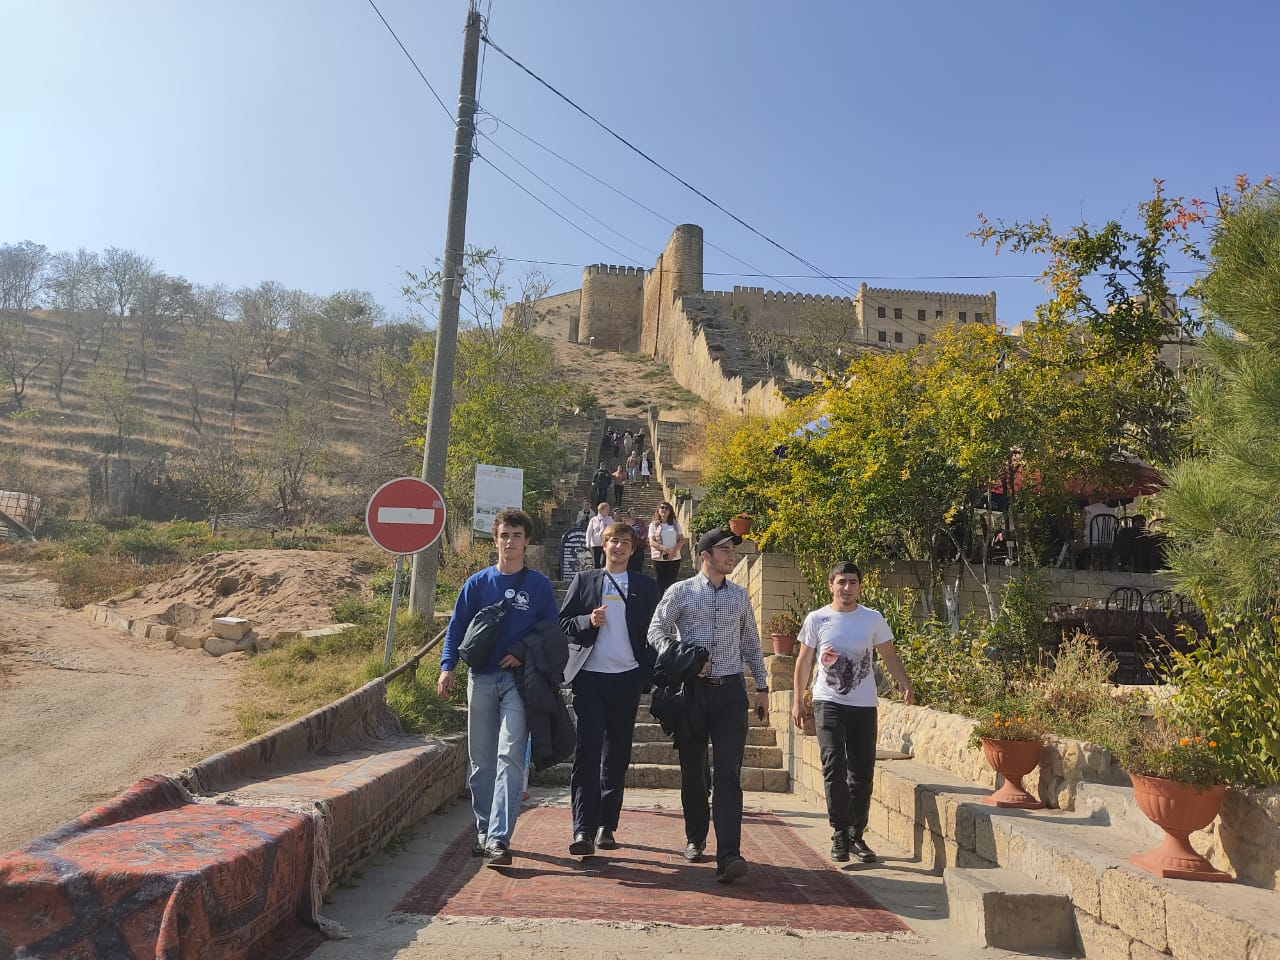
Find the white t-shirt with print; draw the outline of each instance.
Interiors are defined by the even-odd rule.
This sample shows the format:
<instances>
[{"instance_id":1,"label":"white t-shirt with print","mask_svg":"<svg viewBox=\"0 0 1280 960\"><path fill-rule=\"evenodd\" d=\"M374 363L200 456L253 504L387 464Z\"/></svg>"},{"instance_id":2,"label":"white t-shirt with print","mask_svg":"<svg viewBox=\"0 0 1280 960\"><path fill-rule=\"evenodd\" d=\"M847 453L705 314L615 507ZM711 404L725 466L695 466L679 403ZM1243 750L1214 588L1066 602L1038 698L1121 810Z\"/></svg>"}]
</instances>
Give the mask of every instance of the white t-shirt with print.
<instances>
[{"instance_id":1,"label":"white t-shirt with print","mask_svg":"<svg viewBox=\"0 0 1280 960\"><path fill-rule=\"evenodd\" d=\"M602 577L602 603L606 608L604 625L599 628L596 639L582 669L589 672L610 673L621 673L636 669L638 665L630 640L627 627L625 594L629 587L628 574L624 572Z\"/></svg>"},{"instance_id":2,"label":"white t-shirt with print","mask_svg":"<svg viewBox=\"0 0 1280 960\"><path fill-rule=\"evenodd\" d=\"M877 611L860 605L851 611L842 613L827 606L807 614L798 637L800 643L815 650L816 674L813 686L813 699L850 706L873 707L877 705L877 694L873 666L873 650L876 645L894 640L886 619Z\"/></svg>"}]
</instances>

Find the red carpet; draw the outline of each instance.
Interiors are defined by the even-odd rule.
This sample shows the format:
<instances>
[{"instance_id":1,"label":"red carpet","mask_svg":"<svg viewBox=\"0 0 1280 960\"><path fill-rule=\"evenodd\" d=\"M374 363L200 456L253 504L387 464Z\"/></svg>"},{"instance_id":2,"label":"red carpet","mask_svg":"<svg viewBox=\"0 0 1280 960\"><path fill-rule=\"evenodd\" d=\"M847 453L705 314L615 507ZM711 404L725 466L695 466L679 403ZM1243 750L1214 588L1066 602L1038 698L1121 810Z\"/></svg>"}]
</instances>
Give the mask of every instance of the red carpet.
<instances>
[{"instance_id":1,"label":"red carpet","mask_svg":"<svg viewBox=\"0 0 1280 960\"><path fill-rule=\"evenodd\" d=\"M178 782L158 774L140 781L124 793L49 834L0 857L0 957L121 960L125 958L255 960L283 953L282 944L314 946L321 940L306 924L313 920L310 895L314 858L314 824L308 816L272 807L241 807L191 804Z\"/></svg>"},{"instance_id":2,"label":"red carpet","mask_svg":"<svg viewBox=\"0 0 1280 960\"><path fill-rule=\"evenodd\" d=\"M643 921L700 927L738 924L848 933L906 933L910 929L859 887L853 879L833 868L772 813L744 814L742 852L752 867L747 877L729 886L714 882L714 863L688 864L680 854L685 843L681 813L661 810L625 811L618 835L623 847L581 860L566 853L571 831L570 810L562 807L537 807L521 812L512 843L514 862L510 868L486 869L469 853L473 838L469 830L450 844L433 870L415 885L396 907L398 912L434 916Z\"/></svg>"}]
</instances>

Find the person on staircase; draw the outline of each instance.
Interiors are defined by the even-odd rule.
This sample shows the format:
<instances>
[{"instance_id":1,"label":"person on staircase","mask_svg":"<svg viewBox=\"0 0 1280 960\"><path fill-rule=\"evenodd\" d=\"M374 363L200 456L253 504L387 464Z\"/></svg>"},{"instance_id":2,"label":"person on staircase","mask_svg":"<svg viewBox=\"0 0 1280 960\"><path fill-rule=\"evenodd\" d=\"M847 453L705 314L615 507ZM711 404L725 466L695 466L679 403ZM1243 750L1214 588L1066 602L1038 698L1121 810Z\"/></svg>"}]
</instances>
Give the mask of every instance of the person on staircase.
<instances>
[{"instance_id":1,"label":"person on staircase","mask_svg":"<svg viewBox=\"0 0 1280 960\"><path fill-rule=\"evenodd\" d=\"M682 548L687 541L676 518L672 504L663 501L656 509L648 531L648 541L654 566L654 576L657 583L660 597L676 581L681 561L680 557Z\"/></svg>"},{"instance_id":2,"label":"person on staircase","mask_svg":"<svg viewBox=\"0 0 1280 960\"><path fill-rule=\"evenodd\" d=\"M628 570L628 561L637 548L634 531L629 523L617 522L605 532L605 567L576 574L570 583L560 610L561 626L573 644L592 648L572 681L573 705L577 720L577 743L571 778L573 838L568 851L575 856L591 856L597 847L606 851L617 848L616 834L623 804L624 783L631 756L635 722L641 694L647 686L657 652L647 643L647 631L659 596L653 579Z\"/></svg>"},{"instance_id":3,"label":"person on staircase","mask_svg":"<svg viewBox=\"0 0 1280 960\"><path fill-rule=\"evenodd\" d=\"M598 569L604 565L604 533L613 522L611 514L611 509L607 501L603 501L598 504L597 513L588 522L585 533L585 544L592 550L593 566Z\"/></svg>"},{"instance_id":4,"label":"person on staircase","mask_svg":"<svg viewBox=\"0 0 1280 960\"><path fill-rule=\"evenodd\" d=\"M681 796L686 838L684 857L690 862L701 861L709 828L714 823L716 842L716 881L729 884L747 874L748 866L740 851L743 798L741 774L748 728L748 697L743 664L749 667L756 684L755 712L762 721L769 707L766 671L754 612L746 589L726 580L737 564L736 547L741 538L722 528L713 528L698 540L699 573L672 586L660 599L649 628L648 641L661 654L674 642L699 645L711 653L702 675L693 682L704 685L689 701L690 727L698 732L678 744L681 773ZM708 739L712 750L714 789L709 803L706 771Z\"/></svg>"},{"instance_id":5,"label":"person on staircase","mask_svg":"<svg viewBox=\"0 0 1280 960\"><path fill-rule=\"evenodd\" d=\"M842 863L853 857L866 864L878 859L863 837L868 822L876 755L877 729L877 691L873 665L875 651L901 690L908 705L914 702L914 690L893 644L893 633L880 612L860 605L861 572L855 564L842 560L831 567L828 580L832 603L808 614L799 633L800 647L794 670L792 720L800 728L804 719L803 693L808 687L815 661L819 666L812 693L814 715L829 821L833 829L831 859Z\"/></svg>"},{"instance_id":6,"label":"person on staircase","mask_svg":"<svg viewBox=\"0 0 1280 960\"><path fill-rule=\"evenodd\" d=\"M627 471L623 462L619 462L616 468L611 475L614 497L614 507L621 507L625 488L628 481Z\"/></svg>"},{"instance_id":7,"label":"person on staircase","mask_svg":"<svg viewBox=\"0 0 1280 960\"><path fill-rule=\"evenodd\" d=\"M640 455L640 480L641 486L647 488L650 484L652 472L650 461L650 455L648 451L643 451Z\"/></svg>"},{"instance_id":8,"label":"person on staircase","mask_svg":"<svg viewBox=\"0 0 1280 960\"><path fill-rule=\"evenodd\" d=\"M603 460L598 466L592 478L593 503L598 504L603 501L607 501L610 483L610 475Z\"/></svg>"}]
</instances>

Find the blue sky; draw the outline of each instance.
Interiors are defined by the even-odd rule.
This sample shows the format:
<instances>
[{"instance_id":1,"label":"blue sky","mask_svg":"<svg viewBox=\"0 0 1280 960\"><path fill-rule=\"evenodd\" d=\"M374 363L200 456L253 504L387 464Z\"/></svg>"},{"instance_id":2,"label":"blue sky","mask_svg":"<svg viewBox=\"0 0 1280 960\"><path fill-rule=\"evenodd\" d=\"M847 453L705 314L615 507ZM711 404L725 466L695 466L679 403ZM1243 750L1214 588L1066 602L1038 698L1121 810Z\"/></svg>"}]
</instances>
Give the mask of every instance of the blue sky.
<instances>
[{"instance_id":1,"label":"blue sky","mask_svg":"<svg viewBox=\"0 0 1280 960\"><path fill-rule=\"evenodd\" d=\"M1010 219L1052 218L1059 224L1132 216L1159 176L1173 195L1210 197L1238 174L1280 174L1279 58L1280 5L1262 2L932 2L783 4L758 0L556 0L480 0L494 41L590 112L741 218L848 284L998 293L1000 321L1015 324L1041 301L1034 262L992 253L967 236L979 214ZM365 0L226 0L203 4L125 0L44 0L6 4L0 18L4 148L0 153L0 243L31 239L56 250L115 245L137 249L170 273L236 287L270 279L314 292L366 288L396 316L405 271L431 262L443 248L453 125ZM484 58L480 153L597 239L555 217L482 160L473 166L467 239L517 259L544 260L558 290L578 287L583 264L608 262L651 266L676 221L700 223L708 240L756 268L707 250L708 289L747 285L822 293L844 292L759 239L622 147L490 49ZM452 114L456 104L466 0L376 0ZM657 217L587 178L514 132L511 125L662 215ZM534 179L516 160L538 173L607 228Z\"/></svg>"}]
</instances>

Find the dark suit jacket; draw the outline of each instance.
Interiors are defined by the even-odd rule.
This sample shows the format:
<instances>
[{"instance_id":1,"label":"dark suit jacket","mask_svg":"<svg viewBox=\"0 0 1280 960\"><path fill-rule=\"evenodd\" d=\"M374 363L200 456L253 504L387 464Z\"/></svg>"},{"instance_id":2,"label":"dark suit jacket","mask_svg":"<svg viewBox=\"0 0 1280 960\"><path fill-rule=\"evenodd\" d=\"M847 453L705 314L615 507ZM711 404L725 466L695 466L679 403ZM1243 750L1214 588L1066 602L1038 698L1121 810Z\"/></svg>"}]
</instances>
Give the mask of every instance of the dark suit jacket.
<instances>
[{"instance_id":1,"label":"dark suit jacket","mask_svg":"<svg viewBox=\"0 0 1280 960\"><path fill-rule=\"evenodd\" d=\"M571 643L581 646L593 646L599 630L590 623L591 611L601 605L606 572L602 569L591 569L576 574L570 584L560 609L561 627ZM647 642L647 631L658 601L656 581L645 575L631 572L628 576L628 593L626 599L626 616L628 633L633 652L642 670L647 687L657 653Z\"/></svg>"}]
</instances>

